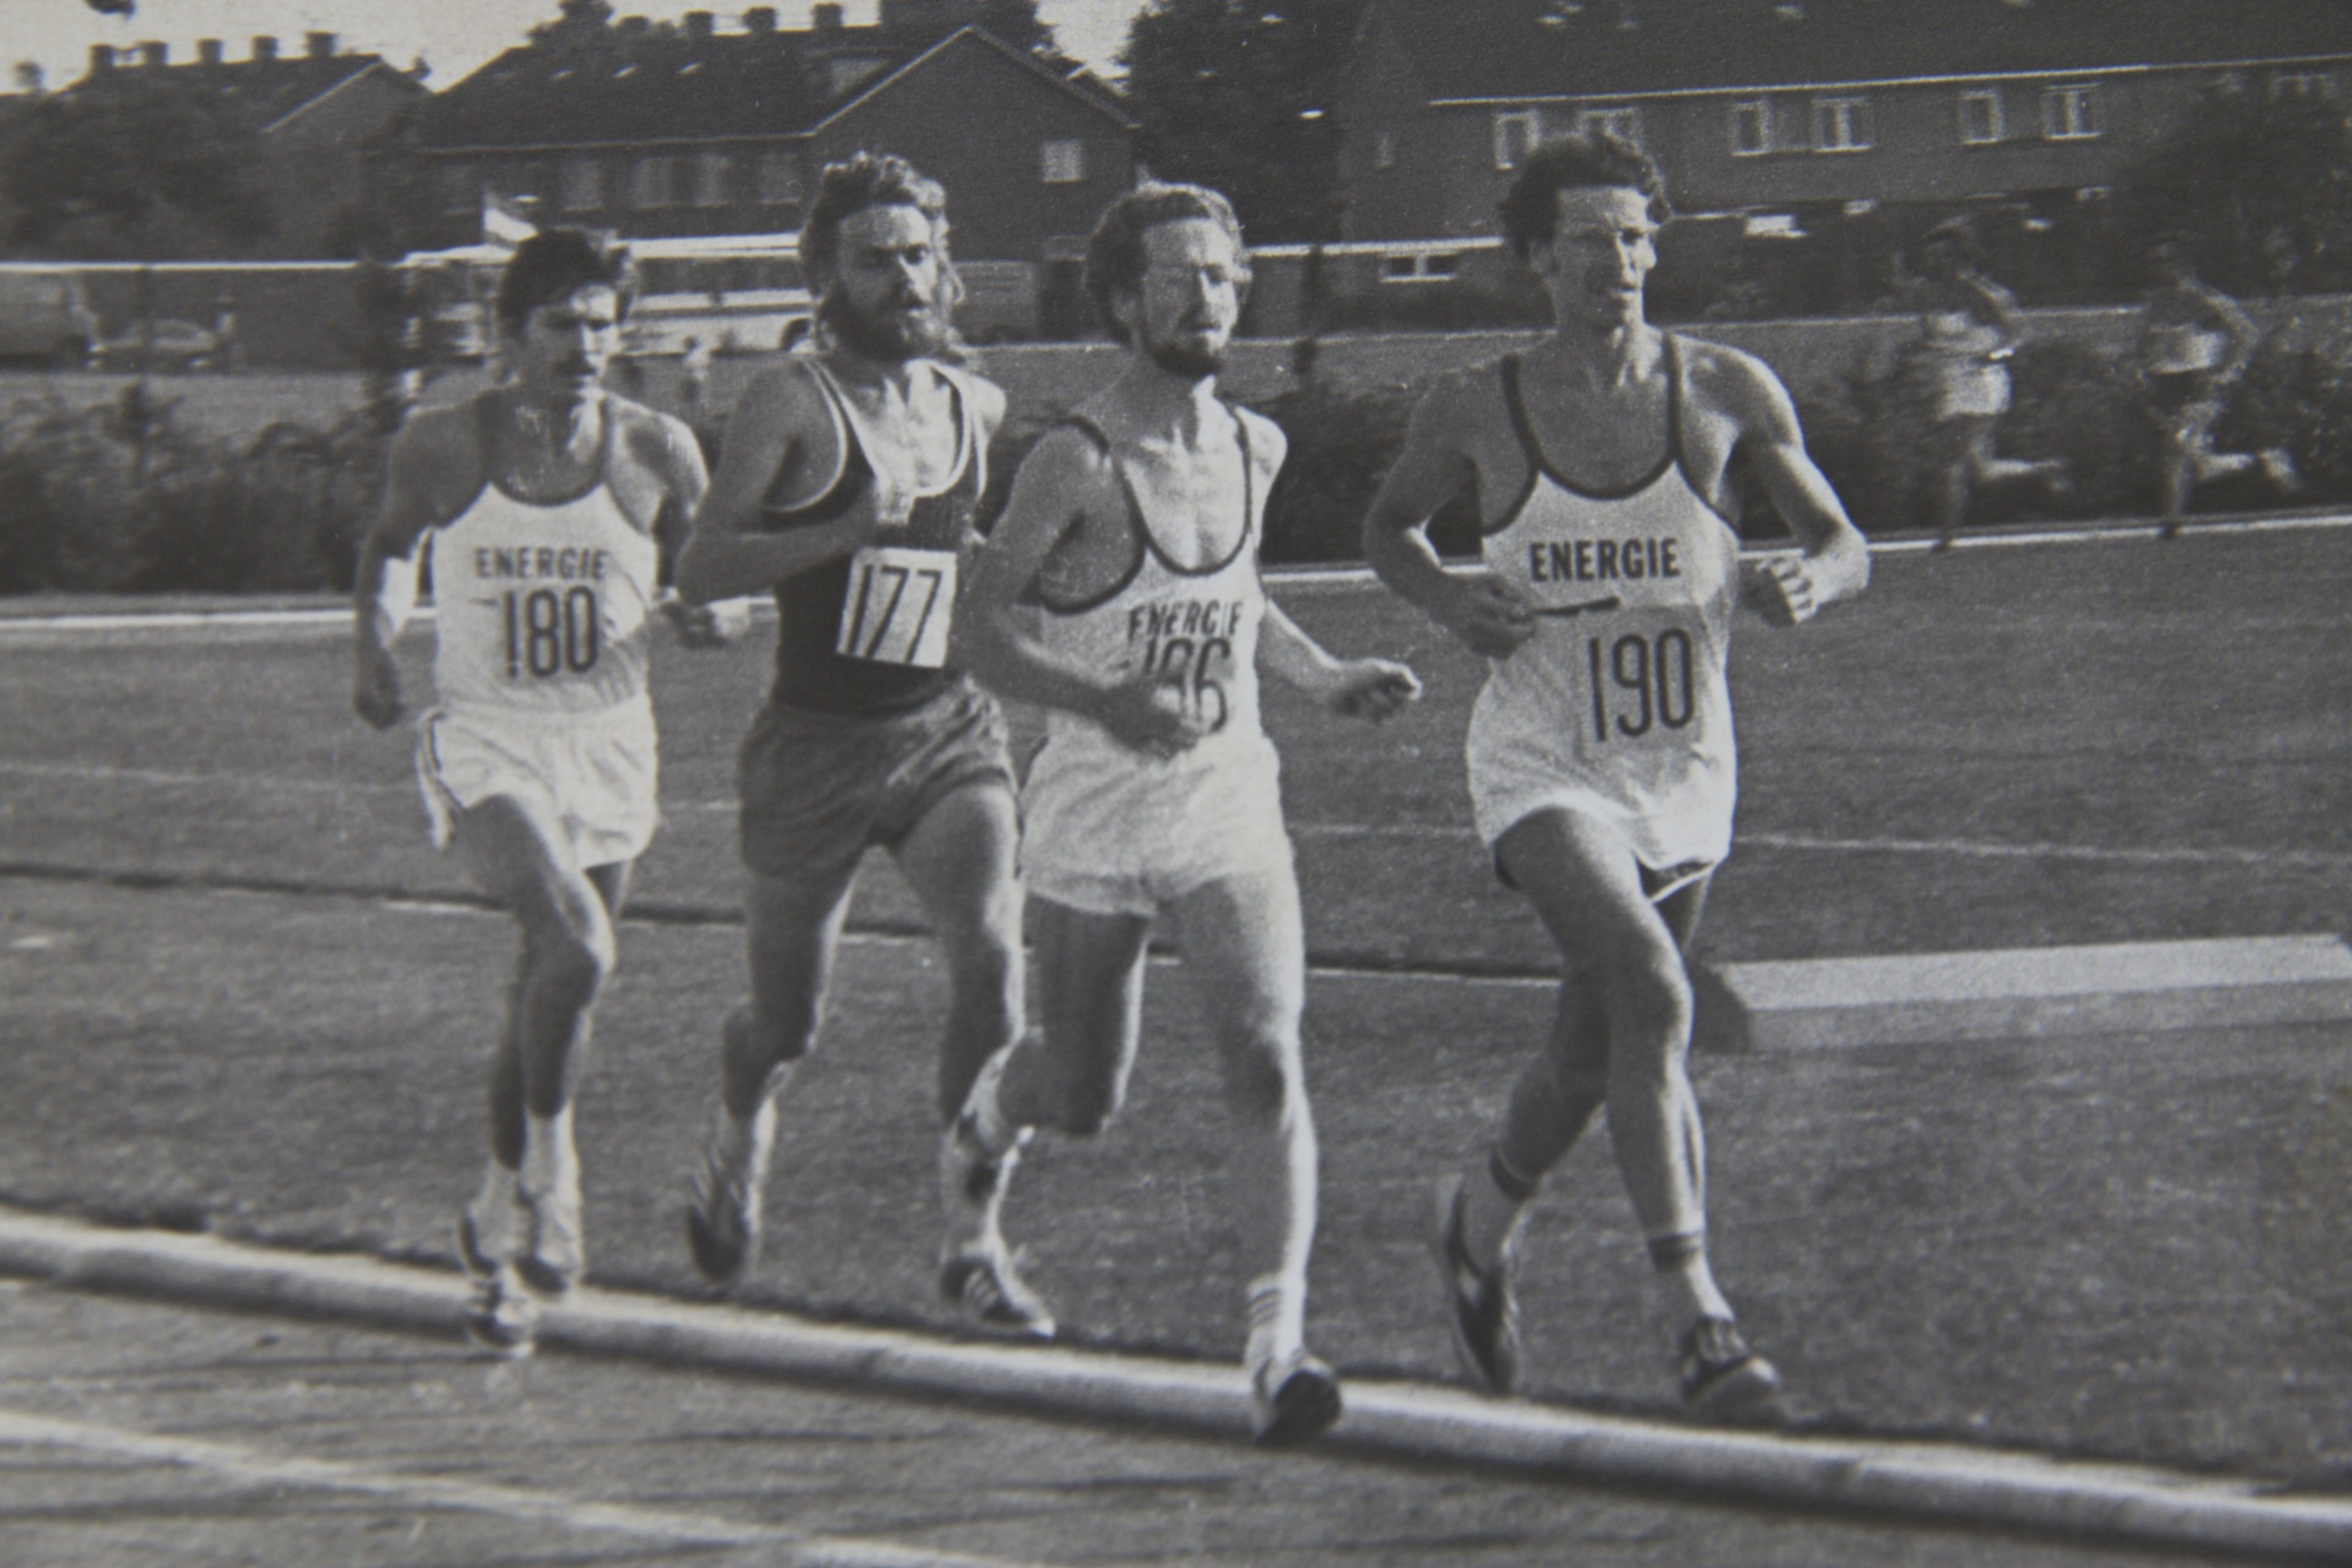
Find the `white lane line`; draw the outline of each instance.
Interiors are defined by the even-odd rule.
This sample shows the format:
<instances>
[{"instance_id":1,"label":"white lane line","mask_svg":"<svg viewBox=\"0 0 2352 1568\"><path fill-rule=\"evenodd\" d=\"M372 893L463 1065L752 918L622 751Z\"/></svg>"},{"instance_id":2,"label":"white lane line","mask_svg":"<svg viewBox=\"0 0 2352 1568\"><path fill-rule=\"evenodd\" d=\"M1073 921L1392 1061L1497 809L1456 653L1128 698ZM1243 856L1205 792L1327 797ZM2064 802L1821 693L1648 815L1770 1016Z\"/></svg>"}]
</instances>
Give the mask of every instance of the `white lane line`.
<instances>
[{"instance_id":1,"label":"white lane line","mask_svg":"<svg viewBox=\"0 0 2352 1568\"><path fill-rule=\"evenodd\" d=\"M604 1502L560 1493L362 1468L345 1462L272 1455L246 1447L189 1437L167 1437L89 1422L0 1410L0 1442L84 1451L217 1474L268 1486L296 1486L370 1495L407 1506L471 1512L684 1545L767 1548L777 1554L762 1560L820 1568L1010 1568L1001 1560L942 1553L881 1542L852 1541L695 1514Z\"/></svg>"},{"instance_id":2,"label":"white lane line","mask_svg":"<svg viewBox=\"0 0 2352 1568\"><path fill-rule=\"evenodd\" d=\"M2352 855L2322 851L2242 847L2136 847L1940 839L1866 838L1747 831L1737 834L1734 846L1800 853L1892 855L1991 859L2052 860L2126 865L2285 866L2323 869L2352 868ZM411 795L413 784L146 768L118 768L73 763L0 762L0 776L86 784L131 784L163 788L211 788L241 793L257 790L322 795ZM1381 825L1295 819L1288 826L1293 836L1305 839L1476 843L1468 826L1417 822ZM734 816L738 805L732 799L666 803L663 809L667 816Z\"/></svg>"}]
</instances>

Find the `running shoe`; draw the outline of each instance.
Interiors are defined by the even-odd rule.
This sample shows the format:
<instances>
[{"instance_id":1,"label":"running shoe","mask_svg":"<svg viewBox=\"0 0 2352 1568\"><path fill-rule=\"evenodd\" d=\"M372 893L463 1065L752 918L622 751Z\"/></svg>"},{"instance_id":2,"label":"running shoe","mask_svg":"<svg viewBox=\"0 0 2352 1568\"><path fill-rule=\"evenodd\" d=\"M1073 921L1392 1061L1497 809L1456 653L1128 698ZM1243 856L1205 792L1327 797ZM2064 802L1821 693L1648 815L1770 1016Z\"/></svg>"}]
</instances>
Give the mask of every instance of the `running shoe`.
<instances>
[{"instance_id":1,"label":"running shoe","mask_svg":"<svg viewBox=\"0 0 2352 1568\"><path fill-rule=\"evenodd\" d=\"M1517 1300L1509 1279L1507 1257L1492 1269L1482 1268L1469 1255L1464 1235L1464 1192L1460 1177L1454 1177L1439 1188L1439 1225L1433 1249L1445 1293L1453 1340L1464 1369L1489 1393L1507 1394L1516 1379L1520 1355L1520 1322Z\"/></svg>"},{"instance_id":2,"label":"running shoe","mask_svg":"<svg viewBox=\"0 0 2352 1568\"><path fill-rule=\"evenodd\" d=\"M473 1293L461 1320L467 1339L484 1353L506 1359L519 1359L530 1355L536 1347L539 1313L537 1304L520 1284L512 1267L501 1266L473 1279Z\"/></svg>"},{"instance_id":3,"label":"running shoe","mask_svg":"<svg viewBox=\"0 0 2352 1568\"><path fill-rule=\"evenodd\" d=\"M1251 1370L1251 1387L1255 1417L1254 1444L1269 1448L1304 1446L1333 1426L1342 1414L1343 1401L1339 1381L1331 1367L1302 1348L1279 1358L1270 1358Z\"/></svg>"},{"instance_id":4,"label":"running shoe","mask_svg":"<svg viewBox=\"0 0 2352 1568\"><path fill-rule=\"evenodd\" d=\"M747 1121L731 1117L721 1108L700 1170L694 1181L686 1215L687 1237L696 1268L705 1279L724 1289L740 1280L757 1249L762 1220L763 1186L773 1147L778 1113L773 1100L763 1100L757 1112Z\"/></svg>"},{"instance_id":5,"label":"running shoe","mask_svg":"<svg viewBox=\"0 0 2352 1568\"><path fill-rule=\"evenodd\" d=\"M1016 1256L998 1241L954 1248L941 1258L939 1282L942 1299L961 1305L971 1317L982 1324L1038 1340L1052 1340L1057 1328L1051 1308L1043 1297L1021 1278Z\"/></svg>"},{"instance_id":6,"label":"running shoe","mask_svg":"<svg viewBox=\"0 0 2352 1568\"><path fill-rule=\"evenodd\" d=\"M1686 1410L1704 1418L1744 1425L1781 1425L1787 1418L1780 1374L1769 1362L1750 1349L1732 1319L1710 1316L1698 1319L1682 1341L1679 1366L1680 1389Z\"/></svg>"}]
</instances>

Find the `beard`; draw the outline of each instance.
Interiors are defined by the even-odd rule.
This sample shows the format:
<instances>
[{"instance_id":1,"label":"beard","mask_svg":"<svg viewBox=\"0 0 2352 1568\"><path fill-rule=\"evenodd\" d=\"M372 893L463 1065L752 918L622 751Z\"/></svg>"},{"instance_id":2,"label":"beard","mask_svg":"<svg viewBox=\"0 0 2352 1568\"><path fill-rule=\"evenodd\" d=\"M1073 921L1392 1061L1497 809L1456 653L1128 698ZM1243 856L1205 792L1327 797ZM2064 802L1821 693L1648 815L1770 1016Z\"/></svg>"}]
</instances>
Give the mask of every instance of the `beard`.
<instances>
[{"instance_id":1,"label":"beard","mask_svg":"<svg viewBox=\"0 0 2352 1568\"><path fill-rule=\"evenodd\" d=\"M1225 343L1197 344L1180 337L1146 339L1146 353L1159 367L1173 374L1196 379L1203 379L1220 374L1226 357Z\"/></svg>"},{"instance_id":2,"label":"beard","mask_svg":"<svg viewBox=\"0 0 2352 1568\"><path fill-rule=\"evenodd\" d=\"M951 332L945 310L934 301L910 312L891 307L873 313L864 312L837 289L828 294L819 305L818 317L835 341L860 357L884 363L902 363L911 359L939 356L950 344Z\"/></svg>"}]
</instances>

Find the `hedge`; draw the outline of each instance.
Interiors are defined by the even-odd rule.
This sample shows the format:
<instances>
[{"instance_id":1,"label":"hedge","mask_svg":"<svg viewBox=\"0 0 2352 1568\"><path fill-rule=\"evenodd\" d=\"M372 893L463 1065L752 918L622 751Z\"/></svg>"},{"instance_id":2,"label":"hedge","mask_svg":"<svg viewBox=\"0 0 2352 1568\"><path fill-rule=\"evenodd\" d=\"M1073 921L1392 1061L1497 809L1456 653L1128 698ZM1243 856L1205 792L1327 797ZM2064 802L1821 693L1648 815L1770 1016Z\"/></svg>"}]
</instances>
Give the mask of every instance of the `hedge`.
<instances>
[{"instance_id":1,"label":"hedge","mask_svg":"<svg viewBox=\"0 0 2352 1568\"><path fill-rule=\"evenodd\" d=\"M0 593L348 590L356 550L380 489L389 418L385 398L324 427L283 421L246 440L203 435L134 384L113 404L77 410L50 395L0 409ZM2033 489L1977 496L1969 521L1979 524L2028 514L2147 515L2156 508L2157 434L2137 389L2112 355L2055 337L2028 342L2014 362L2014 405L1999 435L2001 451L2021 457L2063 456L2073 466L2078 489L2061 510ZM1359 560L1360 521L1402 435L1413 395L1404 388L1351 391L1312 378L1259 406L1288 434L1291 456L1269 501L1265 558L1276 563ZM1865 532L1900 532L1916 526L1930 442L1930 377L1917 355L1795 393L1811 451ZM2216 430L2225 449L2288 448L2310 486L2305 501L2352 501L2352 344L2261 351ZM1043 423L1024 419L1001 432L992 455L993 505ZM2273 499L2258 479L2208 486L2197 498L2210 510L2259 506ZM1449 555L1475 551L1475 514L1463 503L1437 520L1433 537ZM1784 533L1778 519L1759 504L1746 530L1759 539Z\"/></svg>"}]
</instances>

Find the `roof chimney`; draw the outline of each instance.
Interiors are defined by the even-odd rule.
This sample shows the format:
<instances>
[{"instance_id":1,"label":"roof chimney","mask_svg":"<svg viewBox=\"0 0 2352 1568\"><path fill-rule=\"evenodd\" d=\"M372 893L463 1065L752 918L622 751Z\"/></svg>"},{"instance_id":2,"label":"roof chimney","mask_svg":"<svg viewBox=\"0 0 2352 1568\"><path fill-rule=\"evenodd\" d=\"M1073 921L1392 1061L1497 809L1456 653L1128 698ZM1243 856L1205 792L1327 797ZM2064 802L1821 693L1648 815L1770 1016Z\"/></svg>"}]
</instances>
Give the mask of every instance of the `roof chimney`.
<instances>
[{"instance_id":1,"label":"roof chimney","mask_svg":"<svg viewBox=\"0 0 2352 1568\"><path fill-rule=\"evenodd\" d=\"M208 66L217 66L223 63L224 57L222 40L215 38L201 38L196 42L200 62Z\"/></svg>"},{"instance_id":2,"label":"roof chimney","mask_svg":"<svg viewBox=\"0 0 2352 1568\"><path fill-rule=\"evenodd\" d=\"M715 20L713 13L707 11L688 11L684 14L683 19L687 36L693 40L707 39L713 36Z\"/></svg>"},{"instance_id":3,"label":"roof chimney","mask_svg":"<svg viewBox=\"0 0 2352 1568\"><path fill-rule=\"evenodd\" d=\"M114 67L116 55L113 47L103 43L95 43L90 46L89 56L89 71L94 74L109 71Z\"/></svg>"},{"instance_id":4,"label":"roof chimney","mask_svg":"<svg viewBox=\"0 0 2352 1568\"><path fill-rule=\"evenodd\" d=\"M142 65L153 68L162 68L168 65L169 56L169 45L161 41L144 41L137 47Z\"/></svg>"},{"instance_id":5,"label":"roof chimney","mask_svg":"<svg viewBox=\"0 0 2352 1568\"><path fill-rule=\"evenodd\" d=\"M745 10L742 15L742 24L747 32L757 35L773 34L776 27L778 13L773 6L758 6Z\"/></svg>"},{"instance_id":6,"label":"roof chimney","mask_svg":"<svg viewBox=\"0 0 2352 1568\"><path fill-rule=\"evenodd\" d=\"M812 26L818 35L839 35L844 28L844 7L834 0L822 0L812 6Z\"/></svg>"},{"instance_id":7,"label":"roof chimney","mask_svg":"<svg viewBox=\"0 0 2352 1568\"><path fill-rule=\"evenodd\" d=\"M278 39L273 36L258 35L252 37L250 43L250 58L255 61L273 61L278 57Z\"/></svg>"},{"instance_id":8,"label":"roof chimney","mask_svg":"<svg viewBox=\"0 0 2352 1568\"><path fill-rule=\"evenodd\" d=\"M311 31L305 34L306 53L309 58L320 59L332 58L337 52L337 35L331 32Z\"/></svg>"}]
</instances>

